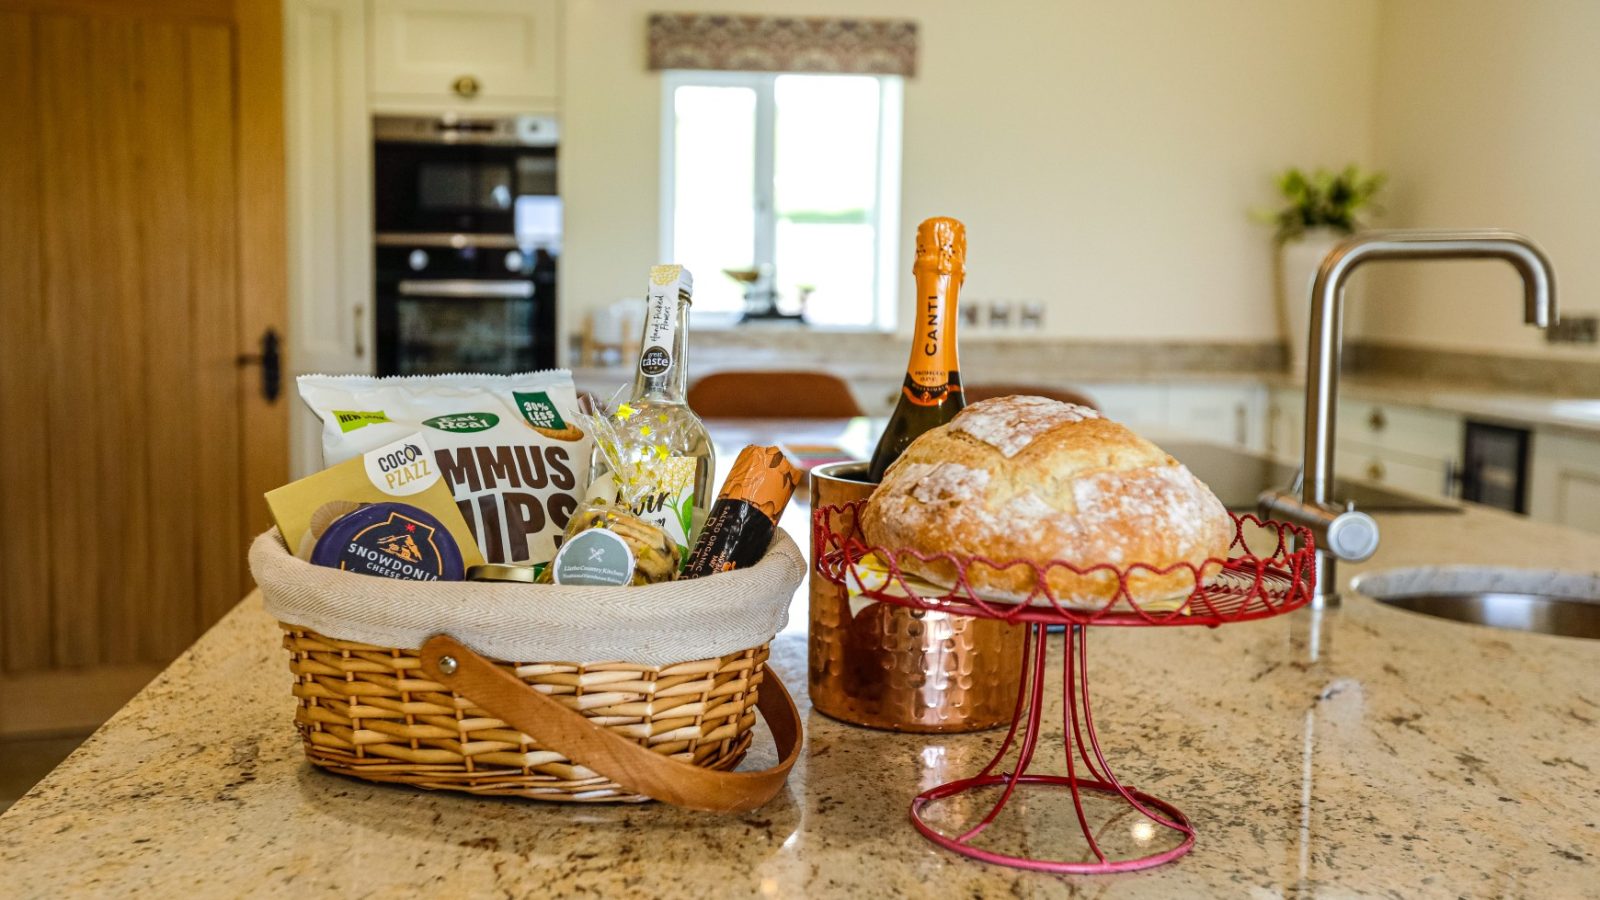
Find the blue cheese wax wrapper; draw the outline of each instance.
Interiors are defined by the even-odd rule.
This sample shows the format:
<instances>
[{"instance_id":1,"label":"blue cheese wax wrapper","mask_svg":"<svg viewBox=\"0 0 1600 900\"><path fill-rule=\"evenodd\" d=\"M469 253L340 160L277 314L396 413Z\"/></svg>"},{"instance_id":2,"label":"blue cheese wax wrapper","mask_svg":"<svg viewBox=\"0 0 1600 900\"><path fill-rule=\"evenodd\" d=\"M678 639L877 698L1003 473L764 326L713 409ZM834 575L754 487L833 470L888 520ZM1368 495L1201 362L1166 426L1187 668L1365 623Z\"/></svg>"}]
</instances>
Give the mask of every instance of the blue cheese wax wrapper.
<instances>
[{"instance_id":1,"label":"blue cheese wax wrapper","mask_svg":"<svg viewBox=\"0 0 1600 900\"><path fill-rule=\"evenodd\" d=\"M403 580L430 581L462 581L466 576L460 546L444 525L431 514L411 505L385 502L364 506L338 519L320 537L311 556L311 563L357 573Z\"/></svg>"}]
</instances>

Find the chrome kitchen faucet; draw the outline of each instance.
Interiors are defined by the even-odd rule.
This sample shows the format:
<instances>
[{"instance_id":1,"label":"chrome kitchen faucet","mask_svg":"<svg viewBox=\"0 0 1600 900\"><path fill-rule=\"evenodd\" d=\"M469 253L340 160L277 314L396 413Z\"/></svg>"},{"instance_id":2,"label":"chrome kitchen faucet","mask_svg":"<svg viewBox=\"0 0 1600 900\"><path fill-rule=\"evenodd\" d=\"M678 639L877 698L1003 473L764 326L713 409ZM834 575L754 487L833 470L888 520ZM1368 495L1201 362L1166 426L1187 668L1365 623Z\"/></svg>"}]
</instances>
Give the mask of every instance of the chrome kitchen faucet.
<instances>
[{"instance_id":1,"label":"chrome kitchen faucet","mask_svg":"<svg viewBox=\"0 0 1600 900\"><path fill-rule=\"evenodd\" d=\"M1367 261L1422 259L1501 259L1511 264L1522 278L1526 323L1547 329L1558 317L1553 268L1542 250L1528 237L1513 232L1496 230L1398 230L1365 233L1340 242L1323 260L1312 284L1306 396L1303 476L1297 498L1293 490L1264 492L1258 500L1260 514L1311 528L1317 544L1314 604L1320 606L1339 602L1334 560L1362 561L1371 557L1379 545L1378 523L1351 505L1341 508L1329 502L1334 480L1336 405L1341 361L1345 282L1355 269Z\"/></svg>"}]
</instances>

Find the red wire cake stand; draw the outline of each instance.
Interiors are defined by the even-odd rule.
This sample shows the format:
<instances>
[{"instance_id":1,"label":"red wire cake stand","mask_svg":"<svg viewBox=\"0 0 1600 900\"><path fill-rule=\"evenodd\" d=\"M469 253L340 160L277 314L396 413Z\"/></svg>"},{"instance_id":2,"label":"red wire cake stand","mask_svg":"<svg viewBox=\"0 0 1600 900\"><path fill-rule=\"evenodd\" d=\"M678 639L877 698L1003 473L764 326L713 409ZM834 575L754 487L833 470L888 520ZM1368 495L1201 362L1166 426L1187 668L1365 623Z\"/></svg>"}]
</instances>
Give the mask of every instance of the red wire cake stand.
<instances>
[{"instance_id":1,"label":"red wire cake stand","mask_svg":"<svg viewBox=\"0 0 1600 900\"><path fill-rule=\"evenodd\" d=\"M1251 515L1233 516L1234 534L1228 558L1158 567L1145 564L1078 566L1065 562L1004 561L868 546L854 526L865 500L817 508L813 514L816 575L861 597L913 609L1000 620L1029 627L1022 660L1023 678L1011 725L997 753L979 773L918 793L909 810L914 825L924 836L946 849L988 862L1054 873L1115 873L1149 868L1177 859L1193 847L1196 833L1188 818L1174 805L1124 785L1112 772L1101 749L1094 722L1088 680L1086 626L1217 626L1281 615L1306 605L1313 595L1314 542L1308 529ZM974 842L1000 815L1020 785L1067 788L1092 859L1062 860L1013 855L977 846ZM1082 803L1088 791L1107 796L1150 822L1142 830L1153 835L1156 826L1173 831L1177 844L1146 855L1116 855L1103 850ZM1030 774L1041 732L1046 688L1046 650L1050 626L1063 626L1064 658L1062 685L1065 775ZM999 787L999 797L983 817L963 833L949 835L926 819L930 805L965 793ZM967 577L981 566L994 571L1022 566L1037 575L1031 595L1001 601L975 592ZM1050 590L1047 575L1057 569L1116 583L1111 599L1098 606L1065 603ZM1140 605L1129 592L1129 578L1186 571L1194 587L1184 598ZM950 586L939 586L902 571L902 562L948 562L956 576ZM1007 772L1002 765L1015 746L1017 759ZM862 562L870 553L878 564Z\"/></svg>"}]
</instances>

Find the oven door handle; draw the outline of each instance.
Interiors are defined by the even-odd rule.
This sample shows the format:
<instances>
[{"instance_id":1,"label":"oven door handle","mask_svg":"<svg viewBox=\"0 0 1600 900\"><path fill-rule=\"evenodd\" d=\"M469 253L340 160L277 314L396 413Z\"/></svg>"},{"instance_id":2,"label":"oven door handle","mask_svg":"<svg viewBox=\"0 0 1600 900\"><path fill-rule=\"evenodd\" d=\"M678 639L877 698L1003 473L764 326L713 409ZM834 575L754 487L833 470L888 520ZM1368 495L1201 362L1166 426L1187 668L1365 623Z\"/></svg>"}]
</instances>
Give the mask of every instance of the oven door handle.
<instances>
[{"instance_id":1,"label":"oven door handle","mask_svg":"<svg viewBox=\"0 0 1600 900\"><path fill-rule=\"evenodd\" d=\"M434 280L401 280L397 286L398 294L406 297L515 299L533 297L535 291L533 282L525 280L438 279Z\"/></svg>"}]
</instances>

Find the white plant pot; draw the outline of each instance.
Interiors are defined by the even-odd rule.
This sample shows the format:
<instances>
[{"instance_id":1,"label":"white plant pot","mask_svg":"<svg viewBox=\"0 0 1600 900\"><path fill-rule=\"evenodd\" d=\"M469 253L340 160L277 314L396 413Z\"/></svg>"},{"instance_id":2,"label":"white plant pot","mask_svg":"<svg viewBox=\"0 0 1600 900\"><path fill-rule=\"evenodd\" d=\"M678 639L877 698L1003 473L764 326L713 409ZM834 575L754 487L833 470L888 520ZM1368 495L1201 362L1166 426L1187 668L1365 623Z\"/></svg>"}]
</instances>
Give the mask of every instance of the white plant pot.
<instances>
[{"instance_id":1,"label":"white plant pot","mask_svg":"<svg viewBox=\"0 0 1600 900\"><path fill-rule=\"evenodd\" d=\"M1321 227L1306 230L1300 238L1280 245L1280 267L1279 301L1288 353L1289 371L1298 376L1306 372L1312 283L1323 259L1346 235L1332 228Z\"/></svg>"}]
</instances>

